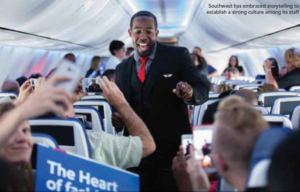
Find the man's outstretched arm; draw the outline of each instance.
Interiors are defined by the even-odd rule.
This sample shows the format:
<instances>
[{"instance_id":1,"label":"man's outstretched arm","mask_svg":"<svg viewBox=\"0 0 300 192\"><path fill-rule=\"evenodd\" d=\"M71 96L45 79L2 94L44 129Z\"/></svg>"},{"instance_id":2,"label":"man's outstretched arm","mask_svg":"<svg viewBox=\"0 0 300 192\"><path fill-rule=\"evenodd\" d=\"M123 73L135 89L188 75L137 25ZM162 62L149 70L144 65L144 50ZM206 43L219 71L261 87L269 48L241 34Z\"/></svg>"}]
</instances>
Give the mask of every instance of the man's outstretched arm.
<instances>
[{"instance_id":1,"label":"man's outstretched arm","mask_svg":"<svg viewBox=\"0 0 300 192\"><path fill-rule=\"evenodd\" d=\"M143 145L143 157L145 157L151 154L155 151L156 147L154 140L151 134L145 124L132 109L126 100L123 94L115 83L111 82L105 77L102 79L98 78L99 83L103 91L103 95L110 104L118 111L128 130L130 135L133 136L138 136L141 138Z\"/></svg>"}]
</instances>

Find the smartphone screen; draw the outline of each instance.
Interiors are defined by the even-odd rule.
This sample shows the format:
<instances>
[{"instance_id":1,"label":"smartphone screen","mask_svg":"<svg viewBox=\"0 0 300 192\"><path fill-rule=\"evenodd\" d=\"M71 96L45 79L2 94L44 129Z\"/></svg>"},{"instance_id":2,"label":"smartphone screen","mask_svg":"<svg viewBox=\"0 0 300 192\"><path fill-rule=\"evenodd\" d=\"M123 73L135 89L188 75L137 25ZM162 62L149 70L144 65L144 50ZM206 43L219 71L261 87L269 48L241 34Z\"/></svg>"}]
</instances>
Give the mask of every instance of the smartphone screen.
<instances>
[{"instance_id":1,"label":"smartphone screen","mask_svg":"<svg viewBox=\"0 0 300 192\"><path fill-rule=\"evenodd\" d=\"M183 136L182 134L181 140L181 144L184 149L185 149L185 154L188 150L187 149L188 145L193 144L193 135L191 134L184 134Z\"/></svg>"},{"instance_id":2,"label":"smartphone screen","mask_svg":"<svg viewBox=\"0 0 300 192\"><path fill-rule=\"evenodd\" d=\"M202 166L206 169L213 172L215 171L215 169L212 162L210 154L211 154L211 148L213 132L214 127L211 125L201 125L203 126L198 126L194 127L193 136L194 145L195 149L195 155L196 159L198 159L202 161Z\"/></svg>"}]
</instances>

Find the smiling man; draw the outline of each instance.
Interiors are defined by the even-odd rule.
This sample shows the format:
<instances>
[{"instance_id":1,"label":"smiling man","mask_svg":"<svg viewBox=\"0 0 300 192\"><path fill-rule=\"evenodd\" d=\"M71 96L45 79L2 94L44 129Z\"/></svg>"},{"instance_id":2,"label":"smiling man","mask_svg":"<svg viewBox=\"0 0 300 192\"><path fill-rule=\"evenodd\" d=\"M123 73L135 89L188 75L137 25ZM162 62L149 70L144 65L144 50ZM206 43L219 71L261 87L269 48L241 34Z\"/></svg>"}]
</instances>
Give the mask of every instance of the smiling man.
<instances>
[{"instance_id":1,"label":"smiling man","mask_svg":"<svg viewBox=\"0 0 300 192\"><path fill-rule=\"evenodd\" d=\"M148 127L156 143L157 147L156 152L143 160L138 168L130 169L140 175L141 187L142 191L146 190L159 191L163 190L172 191L177 190L171 167L173 159L181 142L181 134L191 134L191 128L189 122L187 108L187 104L199 105L207 100L208 96L208 86L206 77L200 75L197 71L187 48L167 46L159 43L156 40L159 33L156 17L152 13L145 11L140 11L131 18L130 27L128 31L134 46L134 55L130 57L117 66L116 73L116 82L133 109L141 117ZM119 117L118 113L114 113L112 121L115 127L119 128L123 126L122 120Z\"/></svg>"}]
</instances>

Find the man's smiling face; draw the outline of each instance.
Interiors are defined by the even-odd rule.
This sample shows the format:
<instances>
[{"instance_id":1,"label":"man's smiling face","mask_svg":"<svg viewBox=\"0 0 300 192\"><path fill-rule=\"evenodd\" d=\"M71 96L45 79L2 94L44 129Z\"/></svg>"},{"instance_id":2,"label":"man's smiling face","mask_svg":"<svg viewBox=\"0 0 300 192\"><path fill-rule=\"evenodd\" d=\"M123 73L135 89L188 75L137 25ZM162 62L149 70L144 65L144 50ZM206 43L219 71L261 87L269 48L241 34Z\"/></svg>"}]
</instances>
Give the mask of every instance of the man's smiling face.
<instances>
[{"instance_id":1,"label":"man's smiling face","mask_svg":"<svg viewBox=\"0 0 300 192\"><path fill-rule=\"evenodd\" d=\"M132 28L128 30L130 36L133 42L134 47L137 52L140 56L145 57L150 55L154 46L155 42L159 32L156 28L154 19L150 17L144 16L139 16L141 17L137 17L133 20L132 27Z\"/></svg>"}]
</instances>

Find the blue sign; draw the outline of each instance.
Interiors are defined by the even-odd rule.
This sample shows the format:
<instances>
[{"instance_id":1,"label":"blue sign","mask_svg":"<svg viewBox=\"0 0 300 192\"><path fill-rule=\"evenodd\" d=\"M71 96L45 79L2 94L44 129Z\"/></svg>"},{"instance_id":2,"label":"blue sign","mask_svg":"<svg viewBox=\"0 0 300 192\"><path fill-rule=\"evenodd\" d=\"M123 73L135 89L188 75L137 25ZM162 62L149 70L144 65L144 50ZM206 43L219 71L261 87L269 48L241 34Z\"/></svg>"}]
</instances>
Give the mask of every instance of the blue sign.
<instances>
[{"instance_id":1,"label":"blue sign","mask_svg":"<svg viewBox=\"0 0 300 192\"><path fill-rule=\"evenodd\" d=\"M100 164L94 161L77 156L68 154L62 152L56 151L51 148L44 147L39 145L38 148L36 178L36 191L83 191L87 192L98 191L139 191L139 176L135 174L116 168Z\"/></svg>"}]
</instances>

